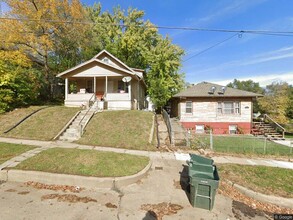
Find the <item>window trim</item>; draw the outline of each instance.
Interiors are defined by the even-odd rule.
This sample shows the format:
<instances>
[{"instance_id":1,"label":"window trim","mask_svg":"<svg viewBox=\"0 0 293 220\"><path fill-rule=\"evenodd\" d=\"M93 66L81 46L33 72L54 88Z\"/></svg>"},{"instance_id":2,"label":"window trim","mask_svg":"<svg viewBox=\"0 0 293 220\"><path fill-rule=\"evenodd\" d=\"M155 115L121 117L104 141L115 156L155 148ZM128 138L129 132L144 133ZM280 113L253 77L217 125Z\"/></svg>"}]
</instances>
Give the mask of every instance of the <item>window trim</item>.
<instances>
[{"instance_id":1,"label":"window trim","mask_svg":"<svg viewBox=\"0 0 293 220\"><path fill-rule=\"evenodd\" d=\"M229 134L237 134L238 125L233 124L229 124ZM235 131L235 132L236 133L231 133L231 131ZM235 130L233 128L233 130L230 128L235 127Z\"/></svg>"},{"instance_id":2,"label":"window trim","mask_svg":"<svg viewBox=\"0 0 293 220\"><path fill-rule=\"evenodd\" d=\"M206 133L205 132L205 125L203 124L197 124L199 125L195 125L195 133L200 134ZM204 129L197 129L198 127L202 127Z\"/></svg>"},{"instance_id":3,"label":"window trim","mask_svg":"<svg viewBox=\"0 0 293 220\"><path fill-rule=\"evenodd\" d=\"M217 102L217 114L222 115L241 115L241 102L239 101L223 101L221 102ZM232 103L232 108L225 108L225 103ZM226 111L229 110L231 111L228 113L224 112Z\"/></svg>"},{"instance_id":4,"label":"window trim","mask_svg":"<svg viewBox=\"0 0 293 220\"><path fill-rule=\"evenodd\" d=\"M185 104L185 113L190 114L194 113L193 112L193 102L191 101L186 101ZM189 104L190 102L191 106L187 106L187 104ZM190 109L190 112L187 111L187 109Z\"/></svg>"}]
</instances>

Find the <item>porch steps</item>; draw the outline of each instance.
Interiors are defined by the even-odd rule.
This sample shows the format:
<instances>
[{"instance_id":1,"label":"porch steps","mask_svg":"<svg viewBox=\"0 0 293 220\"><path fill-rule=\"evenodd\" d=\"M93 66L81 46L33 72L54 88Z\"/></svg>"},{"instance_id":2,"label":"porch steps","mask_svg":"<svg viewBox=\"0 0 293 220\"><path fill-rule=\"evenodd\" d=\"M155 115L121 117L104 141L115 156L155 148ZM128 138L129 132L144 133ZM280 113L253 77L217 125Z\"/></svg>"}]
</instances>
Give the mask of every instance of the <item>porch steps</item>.
<instances>
[{"instance_id":1,"label":"porch steps","mask_svg":"<svg viewBox=\"0 0 293 220\"><path fill-rule=\"evenodd\" d=\"M91 108L90 110L82 110L80 113L73 121L69 126L61 135L59 138L59 140L63 141L72 142L77 140L81 138L82 132L81 128L83 127L83 128L87 125L91 118L95 113L95 108Z\"/></svg>"},{"instance_id":2,"label":"porch steps","mask_svg":"<svg viewBox=\"0 0 293 220\"><path fill-rule=\"evenodd\" d=\"M253 122L253 126L251 132L253 135L258 136L263 136L268 138L272 140L283 140L283 135L277 132L275 128L270 125L269 123L261 122Z\"/></svg>"}]
</instances>

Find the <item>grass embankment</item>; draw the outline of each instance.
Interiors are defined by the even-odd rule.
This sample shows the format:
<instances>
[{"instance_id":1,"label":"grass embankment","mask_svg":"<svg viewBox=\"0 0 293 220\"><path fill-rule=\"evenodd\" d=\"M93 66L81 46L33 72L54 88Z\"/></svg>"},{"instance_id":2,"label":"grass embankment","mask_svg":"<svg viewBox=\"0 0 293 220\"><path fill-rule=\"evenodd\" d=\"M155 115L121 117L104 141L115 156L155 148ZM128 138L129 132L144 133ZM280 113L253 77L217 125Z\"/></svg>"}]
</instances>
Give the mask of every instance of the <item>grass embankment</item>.
<instances>
[{"instance_id":1,"label":"grass embankment","mask_svg":"<svg viewBox=\"0 0 293 220\"><path fill-rule=\"evenodd\" d=\"M35 156L26 160L18 165L15 169L29 170L68 174L88 176L103 177L114 177L131 175L139 172L148 164L149 160L147 157L130 155L126 154L122 154L110 152L102 152L94 150L65 149L59 148L54 148L42 152Z\"/></svg>"},{"instance_id":2,"label":"grass embankment","mask_svg":"<svg viewBox=\"0 0 293 220\"><path fill-rule=\"evenodd\" d=\"M0 125L1 123L0 130L0 135L2 135L4 131L5 131L12 127L13 126L25 117L31 113L39 109L45 107L43 106L30 106L32 107L25 108L21 108L13 110L13 111L1 114L0 115Z\"/></svg>"},{"instance_id":3,"label":"grass embankment","mask_svg":"<svg viewBox=\"0 0 293 220\"><path fill-rule=\"evenodd\" d=\"M60 106L56 106L43 109L31 116L18 126L6 134L1 135L7 137L22 138L27 139L46 140L50 140L54 138L58 133L66 124L76 113L80 109L76 108L71 108Z\"/></svg>"},{"instance_id":4,"label":"grass embankment","mask_svg":"<svg viewBox=\"0 0 293 220\"><path fill-rule=\"evenodd\" d=\"M250 189L254 191L259 192L270 195L275 195L283 197L293 198L293 184L292 186L293 178L293 169L287 169L272 167L259 166L239 165L234 165L228 164L226 165L222 165L218 166L219 170L219 173L221 180L227 179L233 182Z\"/></svg>"},{"instance_id":5,"label":"grass embankment","mask_svg":"<svg viewBox=\"0 0 293 220\"><path fill-rule=\"evenodd\" d=\"M21 145L5 143L0 143L0 164L1 164L8 160L25 152L33 149L37 147L25 145Z\"/></svg>"},{"instance_id":6,"label":"grass embankment","mask_svg":"<svg viewBox=\"0 0 293 220\"><path fill-rule=\"evenodd\" d=\"M156 150L155 145L148 143L149 139L152 125L153 121L153 114L149 112L137 111L108 111L106 112L98 113L93 117L88 125L84 134L77 142L81 144L104 146L122 148L142 150Z\"/></svg>"}]
</instances>

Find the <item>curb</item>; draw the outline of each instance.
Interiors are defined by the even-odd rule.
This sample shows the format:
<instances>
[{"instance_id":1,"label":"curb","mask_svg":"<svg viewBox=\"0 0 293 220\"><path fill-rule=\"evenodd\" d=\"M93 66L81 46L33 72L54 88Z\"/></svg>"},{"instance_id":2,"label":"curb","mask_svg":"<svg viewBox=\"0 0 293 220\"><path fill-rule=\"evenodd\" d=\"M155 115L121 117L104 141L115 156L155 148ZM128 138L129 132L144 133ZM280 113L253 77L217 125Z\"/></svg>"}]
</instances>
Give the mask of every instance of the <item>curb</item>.
<instances>
[{"instance_id":1,"label":"curb","mask_svg":"<svg viewBox=\"0 0 293 220\"><path fill-rule=\"evenodd\" d=\"M227 181L228 184L237 189L242 193L247 196L251 198L255 199L262 202L270 203L275 205L284 207L288 208L292 208L293 206L293 199L281 197L273 196L260 193L246 188L242 186L237 184L230 181Z\"/></svg>"},{"instance_id":2,"label":"curb","mask_svg":"<svg viewBox=\"0 0 293 220\"><path fill-rule=\"evenodd\" d=\"M118 188L132 184L136 182L140 179L144 177L150 169L152 164L151 159L147 166L142 170L136 174L130 176L120 177L88 177L75 175L59 174L51 173L36 171L11 170L0 170L0 180L4 181L13 182L26 182L30 181L39 182L46 184L66 185L70 185L88 188Z\"/></svg>"}]
</instances>

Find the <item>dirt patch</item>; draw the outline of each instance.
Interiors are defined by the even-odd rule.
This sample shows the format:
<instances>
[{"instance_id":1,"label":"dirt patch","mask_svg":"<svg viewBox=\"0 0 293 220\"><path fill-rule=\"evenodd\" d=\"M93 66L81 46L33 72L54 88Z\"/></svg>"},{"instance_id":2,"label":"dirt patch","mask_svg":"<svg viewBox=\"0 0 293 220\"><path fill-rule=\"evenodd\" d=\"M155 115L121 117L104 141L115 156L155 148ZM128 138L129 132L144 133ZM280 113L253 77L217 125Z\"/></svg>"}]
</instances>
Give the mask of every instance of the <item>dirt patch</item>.
<instances>
[{"instance_id":1,"label":"dirt patch","mask_svg":"<svg viewBox=\"0 0 293 220\"><path fill-rule=\"evenodd\" d=\"M282 207L269 203L261 202L257 200L251 198L245 195L240 192L235 188L226 182L224 181L220 181L220 186L218 192L218 193L231 198L234 202L235 206L234 209L240 210L242 213L247 215L249 214L245 212L250 212L250 215L261 212L272 216L272 213L293 214L293 209ZM254 211L248 211L252 209ZM235 203L238 202L240 203Z\"/></svg>"},{"instance_id":2,"label":"dirt patch","mask_svg":"<svg viewBox=\"0 0 293 220\"><path fill-rule=\"evenodd\" d=\"M17 192L17 190L13 189L7 189L9 190L5 190L5 192Z\"/></svg>"},{"instance_id":3,"label":"dirt patch","mask_svg":"<svg viewBox=\"0 0 293 220\"><path fill-rule=\"evenodd\" d=\"M116 208L118 207L114 204L110 203L106 203L105 206L108 208Z\"/></svg>"},{"instance_id":4,"label":"dirt patch","mask_svg":"<svg viewBox=\"0 0 293 220\"><path fill-rule=\"evenodd\" d=\"M27 194L31 192L28 191L21 191L23 192L19 192L16 194L25 195Z\"/></svg>"},{"instance_id":5,"label":"dirt patch","mask_svg":"<svg viewBox=\"0 0 293 220\"><path fill-rule=\"evenodd\" d=\"M98 201L89 197L81 197L71 194L62 194L64 195L56 194L49 194L41 197L41 200L57 199L58 202L63 202L76 203L80 202L85 203L92 202L96 202Z\"/></svg>"},{"instance_id":6,"label":"dirt patch","mask_svg":"<svg viewBox=\"0 0 293 220\"><path fill-rule=\"evenodd\" d=\"M163 202L162 203L156 204L143 204L141 207L142 210L146 211L153 217L158 220L162 220L163 216L166 215L173 215L175 214L180 210L184 208L181 205L169 203Z\"/></svg>"},{"instance_id":7,"label":"dirt patch","mask_svg":"<svg viewBox=\"0 0 293 220\"><path fill-rule=\"evenodd\" d=\"M71 192L78 193L84 189L78 186L60 185L56 185L52 184L52 185L40 183L38 182L36 182L30 181L25 183L26 186L30 186L37 189L44 189L56 191L60 190L64 192Z\"/></svg>"}]
</instances>

